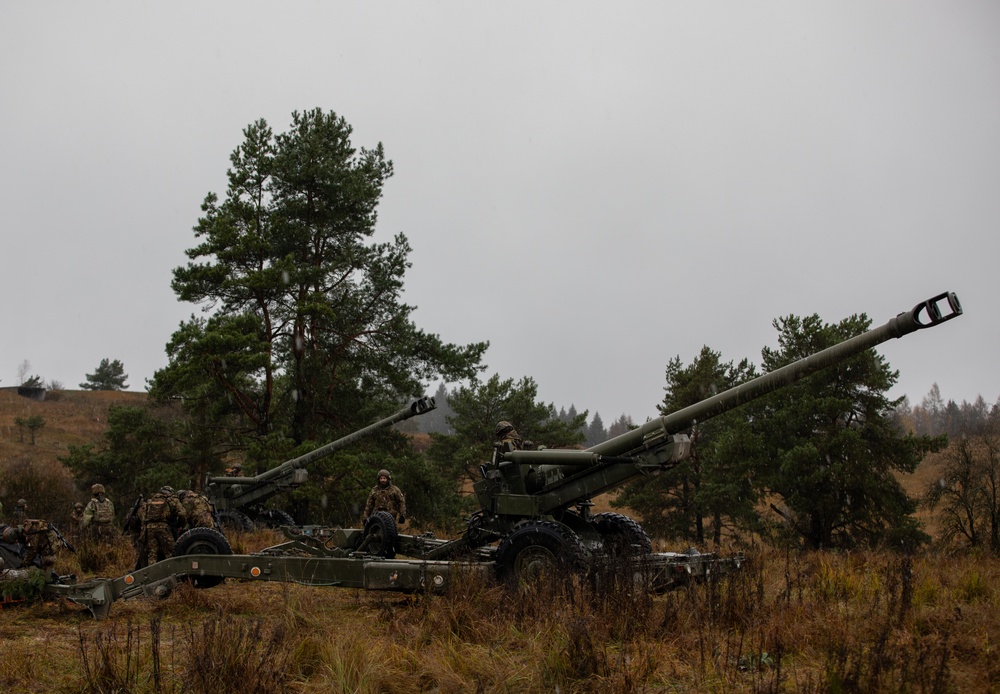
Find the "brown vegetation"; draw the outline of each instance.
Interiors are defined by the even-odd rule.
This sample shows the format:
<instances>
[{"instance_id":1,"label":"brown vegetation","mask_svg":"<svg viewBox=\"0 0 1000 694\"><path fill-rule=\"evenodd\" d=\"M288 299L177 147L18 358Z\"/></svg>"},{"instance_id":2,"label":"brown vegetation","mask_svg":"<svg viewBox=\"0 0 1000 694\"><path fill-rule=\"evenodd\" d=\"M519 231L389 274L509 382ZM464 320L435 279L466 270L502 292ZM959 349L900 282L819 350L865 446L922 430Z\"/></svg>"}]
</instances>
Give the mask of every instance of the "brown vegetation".
<instances>
[{"instance_id":1,"label":"brown vegetation","mask_svg":"<svg viewBox=\"0 0 1000 694\"><path fill-rule=\"evenodd\" d=\"M471 576L445 596L374 593L345 589L231 581L204 591L183 585L165 600L141 598L114 604L108 620L97 623L84 609L60 599L0 610L0 692L409 692L856 691L984 691L1000 689L1000 668L995 657L1000 626L1000 562L992 557L946 555L904 556L887 553L796 553L755 546L739 575L656 597L617 583L551 586L539 591L512 593ZM0 454L7 466L13 454L56 477L65 444L96 440L102 428L108 398L143 397L140 393L65 393L60 400L28 401L0 389ZM119 575L128 571L134 557L124 539L106 555L84 542L78 555L63 553L56 568L61 573ZM25 407L49 421L33 450L21 451L9 429ZM231 538L235 552L254 552L277 541L275 533L254 533ZM932 460L903 482L911 494L919 494L935 474ZM71 425L55 412L68 405Z\"/></svg>"},{"instance_id":2,"label":"brown vegetation","mask_svg":"<svg viewBox=\"0 0 1000 694\"><path fill-rule=\"evenodd\" d=\"M114 604L109 620L96 623L87 612L62 600L0 611L0 690L14 692L208 692L263 691L447 692L764 691L971 691L1000 687L1000 666L994 658L1000 626L1000 567L995 560L939 557L918 558L861 552L793 554L758 548L737 576L659 596L621 588L610 590L572 584L516 594L471 577L446 596L411 596L282 584L228 582L206 591L182 586L164 601L144 598ZM274 538L249 536L237 540L247 551Z\"/></svg>"}]
</instances>

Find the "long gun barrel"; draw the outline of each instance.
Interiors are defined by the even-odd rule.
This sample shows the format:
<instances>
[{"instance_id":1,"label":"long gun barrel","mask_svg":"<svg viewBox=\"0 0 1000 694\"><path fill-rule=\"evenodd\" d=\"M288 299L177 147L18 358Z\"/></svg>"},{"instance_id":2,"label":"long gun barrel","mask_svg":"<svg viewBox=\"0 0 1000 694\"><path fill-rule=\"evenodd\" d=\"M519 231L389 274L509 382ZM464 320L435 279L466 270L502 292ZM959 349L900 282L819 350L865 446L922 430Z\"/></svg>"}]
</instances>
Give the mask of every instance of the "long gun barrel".
<instances>
[{"instance_id":1,"label":"long gun barrel","mask_svg":"<svg viewBox=\"0 0 1000 694\"><path fill-rule=\"evenodd\" d=\"M695 404L655 419L636 429L592 447L590 451L604 455L625 455L648 447L650 439L686 429L696 423L713 417L793 383L814 373L894 338L899 338L918 330L935 326L962 314L962 309L956 294L946 292L920 303L909 311L899 314L883 325L768 373Z\"/></svg>"},{"instance_id":2,"label":"long gun barrel","mask_svg":"<svg viewBox=\"0 0 1000 694\"><path fill-rule=\"evenodd\" d=\"M429 412L436 407L435 398L424 396L390 416L296 458L287 461L254 477L213 477L208 479L208 488L211 496L220 510L245 506L261 502L283 489L295 487L305 482L307 478L306 466L341 449L345 448L377 431L409 418Z\"/></svg>"},{"instance_id":3,"label":"long gun barrel","mask_svg":"<svg viewBox=\"0 0 1000 694\"><path fill-rule=\"evenodd\" d=\"M533 466L524 476L525 493L537 495L535 508L542 513L574 504L615 488L642 474L642 470L668 467L686 457L690 448L690 440L683 432L696 423L721 414L793 383L818 371L856 355L891 339L943 323L962 314L962 308L955 293L946 292L918 304L911 310L897 315L885 324L678 411L654 418L637 428L585 450L550 450L506 452L500 455L500 465Z\"/></svg>"}]
</instances>

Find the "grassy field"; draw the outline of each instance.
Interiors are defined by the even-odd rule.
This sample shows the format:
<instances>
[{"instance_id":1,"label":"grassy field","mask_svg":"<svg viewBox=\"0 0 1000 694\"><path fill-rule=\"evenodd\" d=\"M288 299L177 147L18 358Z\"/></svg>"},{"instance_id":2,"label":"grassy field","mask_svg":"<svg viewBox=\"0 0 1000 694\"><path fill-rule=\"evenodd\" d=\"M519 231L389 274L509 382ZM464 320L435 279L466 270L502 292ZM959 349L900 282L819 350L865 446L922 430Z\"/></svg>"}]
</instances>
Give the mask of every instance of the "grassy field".
<instances>
[{"instance_id":1,"label":"grassy field","mask_svg":"<svg viewBox=\"0 0 1000 694\"><path fill-rule=\"evenodd\" d=\"M577 581L517 593L470 576L447 595L404 596L345 589L230 581L209 590L182 586L163 600L141 598L114 604L109 619L99 622L71 602L51 601L0 610L0 692L414 692L905 691L1000 691L1000 616L1000 564L996 560L864 553L786 553L755 547L740 574L655 597L620 583L605 591ZM237 552L252 551L276 540L272 532L235 537ZM129 549L122 545L108 575L127 569ZM61 570L73 567L73 557L61 559Z\"/></svg>"},{"instance_id":2,"label":"grassy field","mask_svg":"<svg viewBox=\"0 0 1000 694\"><path fill-rule=\"evenodd\" d=\"M109 619L97 623L86 610L66 601L37 602L0 608L0 692L655 692L1000 691L1000 561L980 556L931 554L911 558L888 553L785 552L764 546L743 547L748 559L738 575L654 597L623 582L568 583L515 593L470 576L445 596L370 593L356 590L230 581L205 591L183 586L163 600L141 598L114 604ZM144 394L64 392L38 403L0 388L0 485L18 464L40 469L37 507L43 507L55 487L67 487L53 513L67 510L72 495L85 500L57 459L70 445L97 440L105 425L108 403L140 403ZM77 555L63 553L56 570L85 577L122 575L132 564L131 549L122 541L109 561L84 543ZM938 461L932 457L901 482L911 494L919 494L937 475ZM231 538L236 553L251 552L279 541L274 533L260 532ZM34 445L24 440L13 418L41 414L47 420ZM924 509L919 516L933 535L935 519ZM657 542L657 550L683 549ZM609 510L602 498L596 510Z\"/></svg>"}]
</instances>

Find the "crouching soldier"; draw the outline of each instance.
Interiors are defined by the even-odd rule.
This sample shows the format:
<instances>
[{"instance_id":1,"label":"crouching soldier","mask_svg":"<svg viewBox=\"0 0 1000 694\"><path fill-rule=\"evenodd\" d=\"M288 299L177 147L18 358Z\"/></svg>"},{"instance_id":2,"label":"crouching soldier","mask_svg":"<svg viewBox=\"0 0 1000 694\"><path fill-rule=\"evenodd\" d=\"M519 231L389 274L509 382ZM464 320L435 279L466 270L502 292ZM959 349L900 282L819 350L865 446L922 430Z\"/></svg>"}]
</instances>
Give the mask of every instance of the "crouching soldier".
<instances>
[{"instance_id":1,"label":"crouching soldier","mask_svg":"<svg viewBox=\"0 0 1000 694\"><path fill-rule=\"evenodd\" d=\"M187 490L182 490L177 494L185 512L187 528L204 527L215 527L214 510L212 503L207 497L195 491Z\"/></svg>"},{"instance_id":2,"label":"crouching soldier","mask_svg":"<svg viewBox=\"0 0 1000 694\"><path fill-rule=\"evenodd\" d=\"M165 486L140 506L139 515L142 526L140 543L145 545L147 561L150 565L172 555L174 546L173 528L182 527L186 521L184 509L171 487Z\"/></svg>"},{"instance_id":3,"label":"crouching soldier","mask_svg":"<svg viewBox=\"0 0 1000 694\"><path fill-rule=\"evenodd\" d=\"M35 566L42 569L50 569L55 565L59 548L61 544L58 534L47 521L35 519L27 519L18 529L21 540L25 547L25 554L23 562L24 567Z\"/></svg>"}]
</instances>

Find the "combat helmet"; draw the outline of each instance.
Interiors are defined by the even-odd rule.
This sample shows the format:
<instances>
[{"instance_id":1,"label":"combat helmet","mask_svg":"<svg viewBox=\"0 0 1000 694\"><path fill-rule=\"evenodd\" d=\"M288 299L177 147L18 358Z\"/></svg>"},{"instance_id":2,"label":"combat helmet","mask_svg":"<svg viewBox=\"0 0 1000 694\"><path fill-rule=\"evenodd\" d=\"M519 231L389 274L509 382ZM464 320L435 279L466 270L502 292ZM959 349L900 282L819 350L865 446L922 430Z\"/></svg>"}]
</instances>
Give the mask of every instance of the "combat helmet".
<instances>
[{"instance_id":1,"label":"combat helmet","mask_svg":"<svg viewBox=\"0 0 1000 694\"><path fill-rule=\"evenodd\" d=\"M385 476L391 484L392 479L392 475L387 469L382 469L378 471L376 478L378 482L381 477Z\"/></svg>"},{"instance_id":2,"label":"combat helmet","mask_svg":"<svg viewBox=\"0 0 1000 694\"><path fill-rule=\"evenodd\" d=\"M103 485L99 483L92 485L91 490L92 494L96 495L100 494L104 494L106 493L105 489Z\"/></svg>"},{"instance_id":3,"label":"combat helmet","mask_svg":"<svg viewBox=\"0 0 1000 694\"><path fill-rule=\"evenodd\" d=\"M168 485L163 485L159 490L159 494L169 495L173 495L175 492L172 487Z\"/></svg>"},{"instance_id":4,"label":"combat helmet","mask_svg":"<svg viewBox=\"0 0 1000 694\"><path fill-rule=\"evenodd\" d=\"M505 420L502 420L497 423L495 430L495 434L497 438L498 438L514 429L513 425L509 422Z\"/></svg>"}]
</instances>

